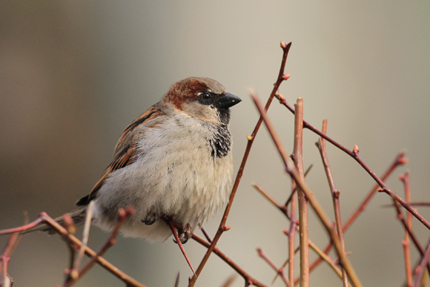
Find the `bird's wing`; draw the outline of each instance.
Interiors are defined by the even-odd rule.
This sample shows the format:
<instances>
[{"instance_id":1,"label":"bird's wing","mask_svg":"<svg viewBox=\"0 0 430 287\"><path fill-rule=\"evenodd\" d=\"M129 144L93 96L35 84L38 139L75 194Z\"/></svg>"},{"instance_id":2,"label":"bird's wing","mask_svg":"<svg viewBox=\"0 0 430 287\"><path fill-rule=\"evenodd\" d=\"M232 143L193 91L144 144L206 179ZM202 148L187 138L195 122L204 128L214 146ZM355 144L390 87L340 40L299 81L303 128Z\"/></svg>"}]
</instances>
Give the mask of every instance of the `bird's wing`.
<instances>
[{"instance_id":1,"label":"bird's wing","mask_svg":"<svg viewBox=\"0 0 430 287\"><path fill-rule=\"evenodd\" d=\"M76 205L81 206L87 205L92 200L97 197L97 193L111 173L133 163L136 158L135 154L137 141L142 138L138 131L144 126L149 128L156 125L149 122L157 118L165 116L165 113L160 108L160 104L157 103L137 118L126 128L116 144L114 151L114 156L113 160L106 169L89 194L79 199Z\"/></svg>"}]
</instances>

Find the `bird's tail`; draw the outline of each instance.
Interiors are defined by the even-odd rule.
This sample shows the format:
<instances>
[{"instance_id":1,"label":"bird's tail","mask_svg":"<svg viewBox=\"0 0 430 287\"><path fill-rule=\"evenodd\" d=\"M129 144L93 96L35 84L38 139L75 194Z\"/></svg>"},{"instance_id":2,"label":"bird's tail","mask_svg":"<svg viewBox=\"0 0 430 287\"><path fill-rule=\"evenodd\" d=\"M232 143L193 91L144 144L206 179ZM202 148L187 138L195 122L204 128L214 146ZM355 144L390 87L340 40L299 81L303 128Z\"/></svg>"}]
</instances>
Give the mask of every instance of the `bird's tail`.
<instances>
[{"instance_id":1,"label":"bird's tail","mask_svg":"<svg viewBox=\"0 0 430 287\"><path fill-rule=\"evenodd\" d=\"M84 208L68 213L71 217L75 226L78 226L83 224L85 220L86 214L86 208ZM36 226L25 231L21 232L21 234L24 234L36 231L42 231L50 233L48 234L53 234L55 233L55 229L51 226L45 223ZM64 221L64 216L61 216L54 219L56 222L63 226L65 226Z\"/></svg>"}]
</instances>

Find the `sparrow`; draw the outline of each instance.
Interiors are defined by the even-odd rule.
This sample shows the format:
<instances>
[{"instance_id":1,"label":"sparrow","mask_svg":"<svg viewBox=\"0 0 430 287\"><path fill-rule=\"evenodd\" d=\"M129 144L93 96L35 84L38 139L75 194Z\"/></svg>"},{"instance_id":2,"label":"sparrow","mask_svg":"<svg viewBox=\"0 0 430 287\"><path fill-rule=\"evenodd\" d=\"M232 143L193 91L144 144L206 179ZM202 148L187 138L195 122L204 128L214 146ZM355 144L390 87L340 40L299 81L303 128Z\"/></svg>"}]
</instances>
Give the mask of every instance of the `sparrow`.
<instances>
[{"instance_id":1,"label":"sparrow","mask_svg":"<svg viewBox=\"0 0 430 287\"><path fill-rule=\"evenodd\" d=\"M143 237L152 242L165 240L173 234L163 218L171 218L192 230L200 223L202 224L228 202L233 179L232 138L229 130L230 108L240 102L240 98L226 91L223 85L213 79L201 77L190 77L175 83L159 102L155 104L126 127L115 147L113 159L89 194L78 200L76 204L83 207L94 201L92 223L108 231L112 230L117 223L118 209L132 206L136 211L123 225L121 231L125 236ZM79 213L81 220L84 212Z\"/></svg>"}]
</instances>

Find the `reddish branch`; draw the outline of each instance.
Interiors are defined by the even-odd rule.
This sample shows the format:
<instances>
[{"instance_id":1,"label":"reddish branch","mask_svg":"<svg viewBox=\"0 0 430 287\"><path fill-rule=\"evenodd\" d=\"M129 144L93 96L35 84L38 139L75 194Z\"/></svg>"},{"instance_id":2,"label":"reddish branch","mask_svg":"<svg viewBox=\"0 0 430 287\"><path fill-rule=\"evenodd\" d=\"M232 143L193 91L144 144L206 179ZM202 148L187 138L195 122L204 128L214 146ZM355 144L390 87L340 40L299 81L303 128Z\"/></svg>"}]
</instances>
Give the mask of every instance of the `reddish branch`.
<instances>
[{"instance_id":1,"label":"reddish branch","mask_svg":"<svg viewBox=\"0 0 430 287\"><path fill-rule=\"evenodd\" d=\"M285 276L284 271L283 273L283 268L278 268L271 259L268 258L261 248L257 248L257 252L260 258L261 258L279 275L284 282L287 287L292 286L288 283L288 279Z\"/></svg>"},{"instance_id":2,"label":"reddish branch","mask_svg":"<svg viewBox=\"0 0 430 287\"><path fill-rule=\"evenodd\" d=\"M21 236L17 233L13 233L10 237L4 250L0 257L0 274L2 274L1 283L0 281L0 286L6 287L12 285L12 280L8 273L8 262L10 261L10 257L20 240Z\"/></svg>"},{"instance_id":3,"label":"reddish branch","mask_svg":"<svg viewBox=\"0 0 430 287\"><path fill-rule=\"evenodd\" d=\"M341 270L335 265L333 260L326 254L321 250L309 239L309 247L315 251L321 259L327 263L334 271L341 279L342 277ZM285 206L282 206L275 200L260 186L256 184L252 185L267 199L285 215L287 219L291 222L292 218L286 211ZM300 232L295 220L293 221L294 225L295 231ZM294 254L298 252L299 246L297 249L292 251L290 255L294 257ZM284 232L287 236L291 236L292 232L284 230ZM284 263L281 269L285 267L289 262L289 257ZM300 279L300 275L299 278L295 280L292 286L296 285ZM272 283L275 281L278 275L276 275ZM309 167L308 169L307 171L309 171Z\"/></svg>"},{"instance_id":4,"label":"reddish branch","mask_svg":"<svg viewBox=\"0 0 430 287\"><path fill-rule=\"evenodd\" d=\"M362 202L358 206L346 222L343 227L344 234L349 228L352 224L365 209L370 201L376 193L380 185L376 184L369 192ZM402 152L397 155L395 159L385 172L381 178L384 181L388 179L388 178L396 168L406 163L408 159L404 157L404 152ZM323 260L319 258L312 263L310 267L310 271L314 270ZM325 248L323 253L328 254L332 247L332 243L330 242Z\"/></svg>"},{"instance_id":5,"label":"reddish branch","mask_svg":"<svg viewBox=\"0 0 430 287\"><path fill-rule=\"evenodd\" d=\"M299 222L300 258L300 286L305 287L309 286L309 267L308 224L308 203L304 193L299 184L297 189L299 216ZM303 183L304 181L303 152L303 99L300 97L295 105L295 112L294 147L293 158L298 175Z\"/></svg>"},{"instance_id":6,"label":"reddish branch","mask_svg":"<svg viewBox=\"0 0 430 287\"><path fill-rule=\"evenodd\" d=\"M426 265L428 265L430 257L430 242L429 242L423 255L419 265L416 267L414 273L415 273L413 287L418 287L422 286L421 284L423 275L425 268Z\"/></svg>"},{"instance_id":7,"label":"reddish branch","mask_svg":"<svg viewBox=\"0 0 430 287\"><path fill-rule=\"evenodd\" d=\"M118 211L118 218L117 223L114 228L108 239L96 255L91 257L93 258L83 267L81 271L70 272L69 278L70 278L65 286L67 287L71 286L87 272L91 269L96 262L97 258L101 258L108 249L116 243L116 238L118 234L120 229L124 223L129 217L135 213L134 209L127 206L125 210L121 208ZM87 248L82 242L80 248Z\"/></svg>"},{"instance_id":8,"label":"reddish branch","mask_svg":"<svg viewBox=\"0 0 430 287\"><path fill-rule=\"evenodd\" d=\"M94 201L91 201L87 207L86 211L86 215L83 233L82 245L79 249L78 257L74 260L73 260L75 252L72 244L69 244L72 256L71 257L71 266L68 271L66 268L67 275L66 286L68 281L72 280L79 277L79 269L85 253L85 246L87 246L89 238L89 233L94 205ZM62 218L68 218L64 220L66 229L71 233L75 232L70 232L70 228L67 228L67 226L74 226L73 220L69 214L67 214Z\"/></svg>"},{"instance_id":9,"label":"reddish branch","mask_svg":"<svg viewBox=\"0 0 430 287\"><path fill-rule=\"evenodd\" d=\"M430 223L426 220L409 204L399 197L388 188L385 184L382 179L377 176L367 165L361 158L359 155L359 150L357 146L354 147L352 151L346 148L314 127L304 120L303 122L304 128L306 128L317 134L321 137L325 139L339 149L343 151L357 161L370 176L376 181L380 188L379 191L386 193L397 201L406 209L425 226L430 230ZM285 97L279 95L277 97L284 106L293 113L296 111L286 102Z\"/></svg>"},{"instance_id":10,"label":"reddish branch","mask_svg":"<svg viewBox=\"0 0 430 287\"><path fill-rule=\"evenodd\" d=\"M288 238L289 260L288 258L289 269L288 278L289 286L293 287L294 285L294 278L295 274L294 270L295 266L295 239L296 221L295 217L296 212L297 198L294 191L296 189L296 185L295 181L292 181L292 194L290 204L290 227L287 236L289 237Z\"/></svg>"},{"instance_id":11,"label":"reddish branch","mask_svg":"<svg viewBox=\"0 0 430 287\"><path fill-rule=\"evenodd\" d=\"M175 228L172 223L172 221L173 219L167 221L167 223L170 228L175 239L180 249L180 250L188 264L194 275L195 277L195 272L189 259L186 253L182 243Z\"/></svg>"},{"instance_id":12,"label":"reddish branch","mask_svg":"<svg viewBox=\"0 0 430 287\"><path fill-rule=\"evenodd\" d=\"M345 251L345 246L341 218L339 197L341 192L336 189L329 164L328 159L326 148L326 143L324 139L320 138L316 144L319 150L322 160L332 197L334 211L337 231L344 253ZM346 287L348 286L348 281L345 269L342 267L342 276L343 286ZM322 131L325 135L327 130L327 120L323 121Z\"/></svg>"},{"instance_id":13,"label":"reddish branch","mask_svg":"<svg viewBox=\"0 0 430 287\"><path fill-rule=\"evenodd\" d=\"M30 223L19 227L1 230L0 231L0 235L15 233L19 232L20 233L30 229L42 223L44 223L49 226L53 228L53 230L67 240L65 241L69 244L72 244L79 248L83 245L81 241L71 234L70 235L69 231L44 212L42 212L37 219ZM85 254L92 258L100 265L108 271L128 285L126 286L146 287L120 270L102 257L97 255L97 253L87 246L84 246Z\"/></svg>"},{"instance_id":14,"label":"reddish branch","mask_svg":"<svg viewBox=\"0 0 430 287\"><path fill-rule=\"evenodd\" d=\"M362 286L359 279L342 248L340 241L336 232L332 225L332 223L319 204L314 197L312 193L301 179L290 159L287 155L284 148L281 143L278 136L273 127L268 117L259 100L255 95L251 95L255 103L260 114L263 118L265 124L272 138L284 164L287 172L291 177L304 192L310 204L316 213L321 222L324 226L334 244L337 253L353 285L357 287Z\"/></svg>"},{"instance_id":15,"label":"reddish branch","mask_svg":"<svg viewBox=\"0 0 430 287\"><path fill-rule=\"evenodd\" d=\"M406 281L407 287L413 287L412 272L410 256L410 243L408 231L405 228L405 236L403 241L402 244L404 248L405 263ZM409 172L407 172L403 175L400 175L399 178L403 183L405 192L405 200L410 204L411 200L410 191L409 176ZM412 222L412 215L409 213L407 213L407 220L406 222L409 229L410 230L411 230Z\"/></svg>"},{"instance_id":16,"label":"reddish branch","mask_svg":"<svg viewBox=\"0 0 430 287\"><path fill-rule=\"evenodd\" d=\"M207 261L215 247L218 241L225 230L225 224L227 220L232 204L246 164L252 145L260 127L262 122L262 117L260 117L257 123L251 136L248 136L248 143L246 147L244 155L236 177L228 203L223 216L216 234L213 239L213 241L204 256L201 262L196 271L196 276L190 279L189 286L194 286L197 279L204 267ZM291 41L288 45L281 41L281 47L283 50L283 56L278 76L271 93L267 101L265 108L267 110L269 107L282 82L290 77L284 74L285 66L289 50L291 46Z\"/></svg>"},{"instance_id":17,"label":"reddish branch","mask_svg":"<svg viewBox=\"0 0 430 287\"><path fill-rule=\"evenodd\" d=\"M214 253L221 259L231 267L240 275L241 275L247 284L256 286L261 287L265 287L267 286L255 279L230 258L222 252L219 248L215 246L213 250L213 254ZM209 249L211 245L212 244L202 238L193 233L191 236L191 238L203 246ZM183 226L177 222L173 220L171 222L176 229L181 230L183 229ZM225 228L229 229L229 227Z\"/></svg>"}]
</instances>

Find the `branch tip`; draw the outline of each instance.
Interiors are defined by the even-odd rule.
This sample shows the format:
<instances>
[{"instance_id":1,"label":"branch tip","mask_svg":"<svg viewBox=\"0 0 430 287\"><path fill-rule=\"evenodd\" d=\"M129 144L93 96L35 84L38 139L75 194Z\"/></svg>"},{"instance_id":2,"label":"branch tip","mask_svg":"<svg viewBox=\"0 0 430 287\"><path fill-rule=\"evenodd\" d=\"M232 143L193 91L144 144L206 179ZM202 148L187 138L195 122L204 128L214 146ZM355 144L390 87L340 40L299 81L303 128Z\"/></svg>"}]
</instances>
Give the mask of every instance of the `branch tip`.
<instances>
[{"instance_id":1,"label":"branch tip","mask_svg":"<svg viewBox=\"0 0 430 287\"><path fill-rule=\"evenodd\" d=\"M401 157L400 159L399 157L398 164L401 165L406 164L408 162L408 158L406 157Z\"/></svg>"}]
</instances>

